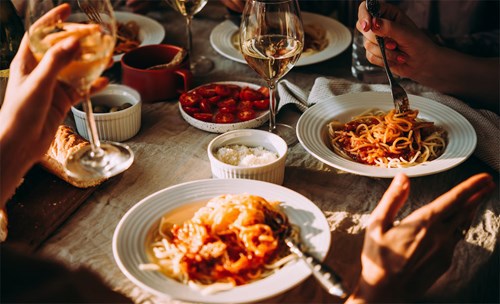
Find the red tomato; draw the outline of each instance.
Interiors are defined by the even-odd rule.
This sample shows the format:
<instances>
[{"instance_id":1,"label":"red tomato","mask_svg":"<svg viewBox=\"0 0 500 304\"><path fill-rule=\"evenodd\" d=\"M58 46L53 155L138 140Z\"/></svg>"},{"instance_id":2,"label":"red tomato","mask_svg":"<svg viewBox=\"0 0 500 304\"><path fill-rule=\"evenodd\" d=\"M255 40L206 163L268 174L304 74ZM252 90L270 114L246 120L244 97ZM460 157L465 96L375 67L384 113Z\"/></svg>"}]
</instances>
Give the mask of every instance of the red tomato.
<instances>
[{"instance_id":1,"label":"red tomato","mask_svg":"<svg viewBox=\"0 0 500 304\"><path fill-rule=\"evenodd\" d=\"M235 121L235 117L234 114L230 113L223 113L219 112L219 113L215 115L215 122L218 123L232 123Z\"/></svg>"},{"instance_id":2,"label":"red tomato","mask_svg":"<svg viewBox=\"0 0 500 304\"><path fill-rule=\"evenodd\" d=\"M197 95L198 94L205 98L213 97L213 96L217 95L215 88L215 85L208 85L197 88L195 91Z\"/></svg>"},{"instance_id":3,"label":"red tomato","mask_svg":"<svg viewBox=\"0 0 500 304\"><path fill-rule=\"evenodd\" d=\"M192 92L186 92L188 93L184 93L179 97L179 101L183 107L193 107L198 105L202 98L201 96L196 94Z\"/></svg>"},{"instance_id":4,"label":"red tomato","mask_svg":"<svg viewBox=\"0 0 500 304\"><path fill-rule=\"evenodd\" d=\"M183 106L182 108L188 115L193 116L194 113L196 113L200 112L200 108L196 107L185 107Z\"/></svg>"},{"instance_id":5,"label":"red tomato","mask_svg":"<svg viewBox=\"0 0 500 304\"><path fill-rule=\"evenodd\" d=\"M236 106L225 106L227 107L223 107L219 108L219 112L224 113L236 113L237 111L237 110Z\"/></svg>"},{"instance_id":6,"label":"red tomato","mask_svg":"<svg viewBox=\"0 0 500 304\"><path fill-rule=\"evenodd\" d=\"M211 97L207 98L208 101L212 104L217 104L218 100L219 102L221 98L221 96L216 96L218 95Z\"/></svg>"},{"instance_id":7,"label":"red tomato","mask_svg":"<svg viewBox=\"0 0 500 304\"><path fill-rule=\"evenodd\" d=\"M255 100L253 103L253 108L257 110L267 110L269 107L269 103L270 103L269 99L263 99L259 100Z\"/></svg>"},{"instance_id":8,"label":"red tomato","mask_svg":"<svg viewBox=\"0 0 500 304\"><path fill-rule=\"evenodd\" d=\"M236 107L236 100L235 100L231 98L229 99L223 100L218 102L217 105L218 108L227 107Z\"/></svg>"},{"instance_id":9,"label":"red tomato","mask_svg":"<svg viewBox=\"0 0 500 304\"><path fill-rule=\"evenodd\" d=\"M247 121L255 118L256 116L256 112L253 110L249 109L247 110L243 110L237 113L237 116L240 121Z\"/></svg>"},{"instance_id":10,"label":"red tomato","mask_svg":"<svg viewBox=\"0 0 500 304\"><path fill-rule=\"evenodd\" d=\"M221 84L217 84L216 86L215 84L215 90L216 94L223 97L228 96L230 95L231 91L230 87L229 87L226 85Z\"/></svg>"},{"instance_id":11,"label":"red tomato","mask_svg":"<svg viewBox=\"0 0 500 304\"><path fill-rule=\"evenodd\" d=\"M260 87L258 90L259 92L267 98L269 98L269 88L265 87Z\"/></svg>"},{"instance_id":12,"label":"red tomato","mask_svg":"<svg viewBox=\"0 0 500 304\"><path fill-rule=\"evenodd\" d=\"M264 97L260 92L255 90L248 87L246 87L242 89L240 93L240 99L243 100L248 100L253 101L261 99L265 98Z\"/></svg>"},{"instance_id":13,"label":"red tomato","mask_svg":"<svg viewBox=\"0 0 500 304\"><path fill-rule=\"evenodd\" d=\"M253 109L253 102L249 100L243 100L238 103L237 108L239 110L244 110Z\"/></svg>"},{"instance_id":14,"label":"red tomato","mask_svg":"<svg viewBox=\"0 0 500 304\"><path fill-rule=\"evenodd\" d=\"M212 106L207 99L202 99L200 102L199 106L201 111L205 113L212 113Z\"/></svg>"},{"instance_id":15,"label":"red tomato","mask_svg":"<svg viewBox=\"0 0 500 304\"><path fill-rule=\"evenodd\" d=\"M213 116L213 114L211 113L195 113L194 112L193 117L199 120L201 120L207 122L212 122Z\"/></svg>"}]
</instances>

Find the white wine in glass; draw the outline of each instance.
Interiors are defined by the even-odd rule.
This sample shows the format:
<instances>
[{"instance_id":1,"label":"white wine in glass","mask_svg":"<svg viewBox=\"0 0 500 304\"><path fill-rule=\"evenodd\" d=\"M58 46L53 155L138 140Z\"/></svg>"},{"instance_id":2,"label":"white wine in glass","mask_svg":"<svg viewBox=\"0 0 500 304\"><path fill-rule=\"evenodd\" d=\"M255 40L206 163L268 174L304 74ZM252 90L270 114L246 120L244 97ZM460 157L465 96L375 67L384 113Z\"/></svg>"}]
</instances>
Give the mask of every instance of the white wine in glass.
<instances>
[{"instance_id":1,"label":"white wine in glass","mask_svg":"<svg viewBox=\"0 0 500 304\"><path fill-rule=\"evenodd\" d=\"M244 57L249 66L261 77L267 82L270 94L270 108L269 131L277 134L281 137L290 145L297 141L295 130L291 126L276 123L276 113L278 108L276 87L277 81L291 70L299 58L303 50L304 32L298 4L296 0L247 0L240 25L240 46Z\"/></svg>"},{"instance_id":2,"label":"white wine in glass","mask_svg":"<svg viewBox=\"0 0 500 304\"><path fill-rule=\"evenodd\" d=\"M208 2L208 0L165 0L173 9L180 13L184 16L186 21L187 39L186 49L190 63L190 69L194 75L201 75L205 74L209 72L213 69L213 62L209 59L204 56L193 58L192 37L192 31L191 26L194 15L201 11Z\"/></svg>"},{"instance_id":3,"label":"white wine in glass","mask_svg":"<svg viewBox=\"0 0 500 304\"><path fill-rule=\"evenodd\" d=\"M30 48L36 59L40 61L48 50L55 45L67 39L77 39L80 45L80 51L76 58L59 73L58 79L75 89L82 98L87 123L90 145L82 148L68 157L65 166L67 174L80 180L92 180L110 177L120 173L127 169L133 163L134 155L128 146L118 143L111 142L101 143L98 136L89 95L92 83L100 76L111 60L116 39L116 24L112 7L109 0L80 0L76 1L28 0L26 14L26 22L30 43Z\"/></svg>"}]
</instances>

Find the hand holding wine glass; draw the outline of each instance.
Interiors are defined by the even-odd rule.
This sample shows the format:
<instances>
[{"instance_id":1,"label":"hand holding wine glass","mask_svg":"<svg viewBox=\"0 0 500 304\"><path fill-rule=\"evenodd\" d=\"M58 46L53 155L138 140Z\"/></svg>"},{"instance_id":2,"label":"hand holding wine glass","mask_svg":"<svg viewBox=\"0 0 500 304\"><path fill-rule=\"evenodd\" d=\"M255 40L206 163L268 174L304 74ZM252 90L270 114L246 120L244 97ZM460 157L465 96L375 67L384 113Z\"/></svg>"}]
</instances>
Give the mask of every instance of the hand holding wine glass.
<instances>
[{"instance_id":1,"label":"hand holding wine glass","mask_svg":"<svg viewBox=\"0 0 500 304\"><path fill-rule=\"evenodd\" d=\"M192 33L191 26L194 15L201 11L208 2L208 0L165 0L173 9L180 13L185 17L186 21L187 37L187 41L186 48L191 71L195 75L200 75L205 74L212 70L213 66L213 62L209 59L203 56L200 56L196 58L193 58L192 37Z\"/></svg>"},{"instance_id":2,"label":"hand holding wine glass","mask_svg":"<svg viewBox=\"0 0 500 304\"><path fill-rule=\"evenodd\" d=\"M116 40L116 24L113 11L109 0L97 0L61 1L59 6L48 0L29 0L26 12L26 21L30 43L30 48L36 60L40 61L49 49L60 42L69 40L78 41L80 48L79 54L57 76L58 80L73 88L83 98L83 105L87 118L87 126L90 136L90 145L77 151L67 159L65 169L68 175L81 180L90 180L110 177L120 173L127 169L133 163L133 154L128 146L117 143L101 143L98 136L89 95L92 83L96 80L107 66L111 58ZM89 7L94 10L91 15L88 11Z\"/></svg>"},{"instance_id":3,"label":"hand holding wine glass","mask_svg":"<svg viewBox=\"0 0 500 304\"><path fill-rule=\"evenodd\" d=\"M245 6L240 27L240 44L243 55L249 66L255 71L267 82L270 94L270 108L269 131L278 134L290 145L297 141L295 131L291 126L276 123L277 102L276 95L276 87L277 81L290 71L299 58L303 49L304 33L299 7L296 0L275 1L253 0L248 0Z\"/></svg>"}]
</instances>

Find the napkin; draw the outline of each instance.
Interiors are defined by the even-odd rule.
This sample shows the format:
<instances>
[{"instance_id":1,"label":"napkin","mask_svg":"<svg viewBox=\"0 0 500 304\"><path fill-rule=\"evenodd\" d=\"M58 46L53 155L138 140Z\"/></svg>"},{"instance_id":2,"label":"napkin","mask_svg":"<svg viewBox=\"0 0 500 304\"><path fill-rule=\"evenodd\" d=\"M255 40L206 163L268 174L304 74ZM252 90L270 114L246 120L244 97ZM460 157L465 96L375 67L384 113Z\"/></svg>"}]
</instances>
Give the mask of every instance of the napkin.
<instances>
[{"instance_id":1,"label":"napkin","mask_svg":"<svg viewBox=\"0 0 500 304\"><path fill-rule=\"evenodd\" d=\"M477 144L474 155L487 164L496 171L500 171L500 117L495 113L491 111L482 109L475 109L471 107L464 102L451 96L445 95L431 89L407 80L402 80L403 85L408 93L425 97L441 103L455 110L467 119L471 124L475 130L477 135ZM304 112L308 107L334 96L355 92L374 91L390 92L390 86L383 84L368 84L352 82L344 79L320 77L315 80L310 93L285 80L280 81L278 85L278 91L280 98L280 108L287 104L295 104L300 111Z\"/></svg>"}]
</instances>

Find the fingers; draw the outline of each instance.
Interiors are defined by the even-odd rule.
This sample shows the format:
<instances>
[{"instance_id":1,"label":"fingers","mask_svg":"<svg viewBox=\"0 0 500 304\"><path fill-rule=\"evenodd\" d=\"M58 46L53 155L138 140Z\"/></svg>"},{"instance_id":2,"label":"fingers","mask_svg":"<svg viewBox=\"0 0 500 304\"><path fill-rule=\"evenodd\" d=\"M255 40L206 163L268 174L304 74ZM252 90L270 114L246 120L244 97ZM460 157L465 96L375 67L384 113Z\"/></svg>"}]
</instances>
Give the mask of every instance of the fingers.
<instances>
[{"instance_id":1,"label":"fingers","mask_svg":"<svg viewBox=\"0 0 500 304\"><path fill-rule=\"evenodd\" d=\"M389 187L383 196L377 207L375 208L370 217L370 222L381 222L383 231L390 229L393 225L394 220L397 213L408 198L410 185L408 177L401 173L396 175Z\"/></svg>"},{"instance_id":2,"label":"fingers","mask_svg":"<svg viewBox=\"0 0 500 304\"><path fill-rule=\"evenodd\" d=\"M51 47L43 57L39 64L32 73L32 77L37 81L37 83L43 87L49 87L55 82L60 71L70 63L80 50L78 39L74 37L70 37Z\"/></svg>"},{"instance_id":3,"label":"fingers","mask_svg":"<svg viewBox=\"0 0 500 304\"><path fill-rule=\"evenodd\" d=\"M69 4L65 3L54 8L48 12L35 22L32 24L31 28L35 28L44 25L51 25L55 24L59 21L62 21L67 19L71 13L71 8Z\"/></svg>"}]
</instances>

